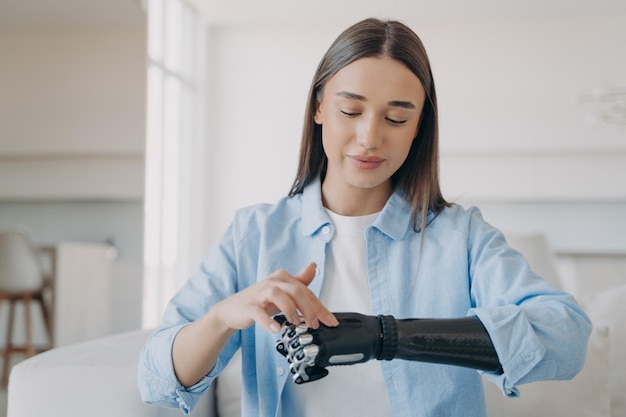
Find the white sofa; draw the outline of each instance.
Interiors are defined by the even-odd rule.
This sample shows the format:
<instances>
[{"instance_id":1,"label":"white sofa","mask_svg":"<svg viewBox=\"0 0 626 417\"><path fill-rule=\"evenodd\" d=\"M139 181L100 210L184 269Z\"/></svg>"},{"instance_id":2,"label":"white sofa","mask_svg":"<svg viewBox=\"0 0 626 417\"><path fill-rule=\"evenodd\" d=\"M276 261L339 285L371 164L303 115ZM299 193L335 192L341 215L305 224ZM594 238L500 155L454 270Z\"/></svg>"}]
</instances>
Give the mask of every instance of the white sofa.
<instances>
[{"instance_id":1,"label":"white sofa","mask_svg":"<svg viewBox=\"0 0 626 417\"><path fill-rule=\"evenodd\" d=\"M51 350L17 364L12 370L9 384L7 417L60 416L120 417L167 416L182 415L179 411L162 409L145 405L141 402L136 386L136 364L139 351L148 334L148 331L134 331ZM521 397L515 399L505 398L489 383L484 383L490 416L495 417L539 416L626 417L626 276L606 286L607 280L595 279L585 283L563 280L553 271L542 271L553 284L569 291L573 288L584 289L584 294L574 294L594 322L594 330L589 344L587 361L582 372L571 381L541 382L520 387ZM239 363L235 360L191 415L229 417L239 414ZM533 239L510 243L525 253L538 270L544 268L532 252L545 243L540 240L528 247L523 246Z\"/></svg>"}]
</instances>

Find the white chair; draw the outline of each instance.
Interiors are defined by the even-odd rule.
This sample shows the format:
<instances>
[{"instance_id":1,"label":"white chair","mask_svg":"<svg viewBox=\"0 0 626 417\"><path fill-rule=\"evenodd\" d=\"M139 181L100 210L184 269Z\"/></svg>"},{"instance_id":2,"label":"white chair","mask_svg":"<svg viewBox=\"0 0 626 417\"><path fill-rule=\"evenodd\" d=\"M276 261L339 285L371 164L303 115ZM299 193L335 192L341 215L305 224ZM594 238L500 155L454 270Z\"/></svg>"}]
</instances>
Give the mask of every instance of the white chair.
<instances>
[{"instance_id":1,"label":"white chair","mask_svg":"<svg viewBox=\"0 0 626 417\"><path fill-rule=\"evenodd\" d=\"M0 302L8 301L9 305L6 344L3 353L3 367L0 382L0 386L7 387L12 354L21 353L27 357L33 356L38 351L45 350L51 347L52 333L50 314L45 301L45 293L50 284L44 274L41 266L39 254L26 233L20 230L0 231ZM33 300L39 303L41 308L50 346L40 349L34 349L31 325L31 304ZM13 333L15 317L15 305L18 301L23 304L25 327L25 345L16 347L13 343Z\"/></svg>"}]
</instances>

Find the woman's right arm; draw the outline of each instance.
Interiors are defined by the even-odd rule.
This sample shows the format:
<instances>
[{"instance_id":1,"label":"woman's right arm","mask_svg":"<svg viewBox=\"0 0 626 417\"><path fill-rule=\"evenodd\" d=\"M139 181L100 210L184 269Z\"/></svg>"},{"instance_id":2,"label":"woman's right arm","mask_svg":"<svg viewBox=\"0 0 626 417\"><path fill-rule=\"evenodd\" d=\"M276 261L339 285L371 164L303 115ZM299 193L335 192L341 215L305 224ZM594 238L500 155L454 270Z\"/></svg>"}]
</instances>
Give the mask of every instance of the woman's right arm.
<instances>
[{"instance_id":1,"label":"woman's right arm","mask_svg":"<svg viewBox=\"0 0 626 417\"><path fill-rule=\"evenodd\" d=\"M211 371L228 340L236 331L245 329L256 323L273 333L279 332L280 326L271 316L281 312L293 322L299 322L301 315L309 327L318 329L320 321L331 328L339 324L332 314L307 287L314 278L316 265L312 263L294 276L283 270L279 270L255 284L217 303L203 316L182 328L177 334L173 344L172 355L175 373L178 380L185 387L193 386Z\"/></svg>"},{"instance_id":2,"label":"woman's right arm","mask_svg":"<svg viewBox=\"0 0 626 417\"><path fill-rule=\"evenodd\" d=\"M172 350L172 356L175 374L179 382L186 387L194 385L210 372L227 342L236 330L226 327L220 322L215 307L205 315L181 329L176 336Z\"/></svg>"}]
</instances>

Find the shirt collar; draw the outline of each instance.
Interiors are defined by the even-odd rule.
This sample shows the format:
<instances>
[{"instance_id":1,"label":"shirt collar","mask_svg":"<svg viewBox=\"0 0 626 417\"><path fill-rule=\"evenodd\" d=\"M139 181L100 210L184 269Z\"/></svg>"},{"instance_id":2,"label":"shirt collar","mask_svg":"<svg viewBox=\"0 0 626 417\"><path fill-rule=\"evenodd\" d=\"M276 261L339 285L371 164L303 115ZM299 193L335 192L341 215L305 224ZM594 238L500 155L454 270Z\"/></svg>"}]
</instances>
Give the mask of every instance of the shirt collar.
<instances>
[{"instance_id":1,"label":"shirt collar","mask_svg":"<svg viewBox=\"0 0 626 417\"><path fill-rule=\"evenodd\" d=\"M302 220L303 234L307 236L313 234L323 226L330 223L330 221L323 207L321 195L321 181L318 177L303 189L301 200L302 200Z\"/></svg>"},{"instance_id":2,"label":"shirt collar","mask_svg":"<svg viewBox=\"0 0 626 417\"><path fill-rule=\"evenodd\" d=\"M390 237L395 240L401 240L411 227L410 223L412 220L410 203L405 200L402 192L397 188L392 194L385 205L381 213L372 225ZM330 220L323 207L321 196L321 182L318 177L303 189L302 195L302 213L303 235L311 235L325 225L329 224Z\"/></svg>"},{"instance_id":3,"label":"shirt collar","mask_svg":"<svg viewBox=\"0 0 626 417\"><path fill-rule=\"evenodd\" d=\"M379 230L395 240L402 240L406 233L411 227L410 223L412 220L410 203L405 200L402 191L396 188L386 203L381 213L375 221L372 226L378 228Z\"/></svg>"}]
</instances>

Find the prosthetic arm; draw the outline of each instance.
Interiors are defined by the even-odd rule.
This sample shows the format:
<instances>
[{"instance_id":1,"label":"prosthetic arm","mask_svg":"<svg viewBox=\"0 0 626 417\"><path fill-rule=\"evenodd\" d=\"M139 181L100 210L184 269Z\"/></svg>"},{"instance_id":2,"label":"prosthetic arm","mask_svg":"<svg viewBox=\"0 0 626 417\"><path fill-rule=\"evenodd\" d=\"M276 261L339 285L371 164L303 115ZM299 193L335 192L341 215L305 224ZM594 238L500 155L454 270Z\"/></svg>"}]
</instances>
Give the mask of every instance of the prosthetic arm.
<instances>
[{"instance_id":1,"label":"prosthetic arm","mask_svg":"<svg viewBox=\"0 0 626 417\"><path fill-rule=\"evenodd\" d=\"M305 323L292 324L282 314L274 317L281 325L281 338L276 344L276 349L287 358L295 382L300 384L317 380L328 374L327 366L348 365L365 362L373 359L382 360L400 359L453 365L473 368L502 374L502 368L490 338L480 321L473 317L453 319L413 319L397 320L392 316L369 316L356 313L334 313L340 324L336 327L326 327L322 323L318 329L308 328Z\"/></svg>"}]
</instances>

